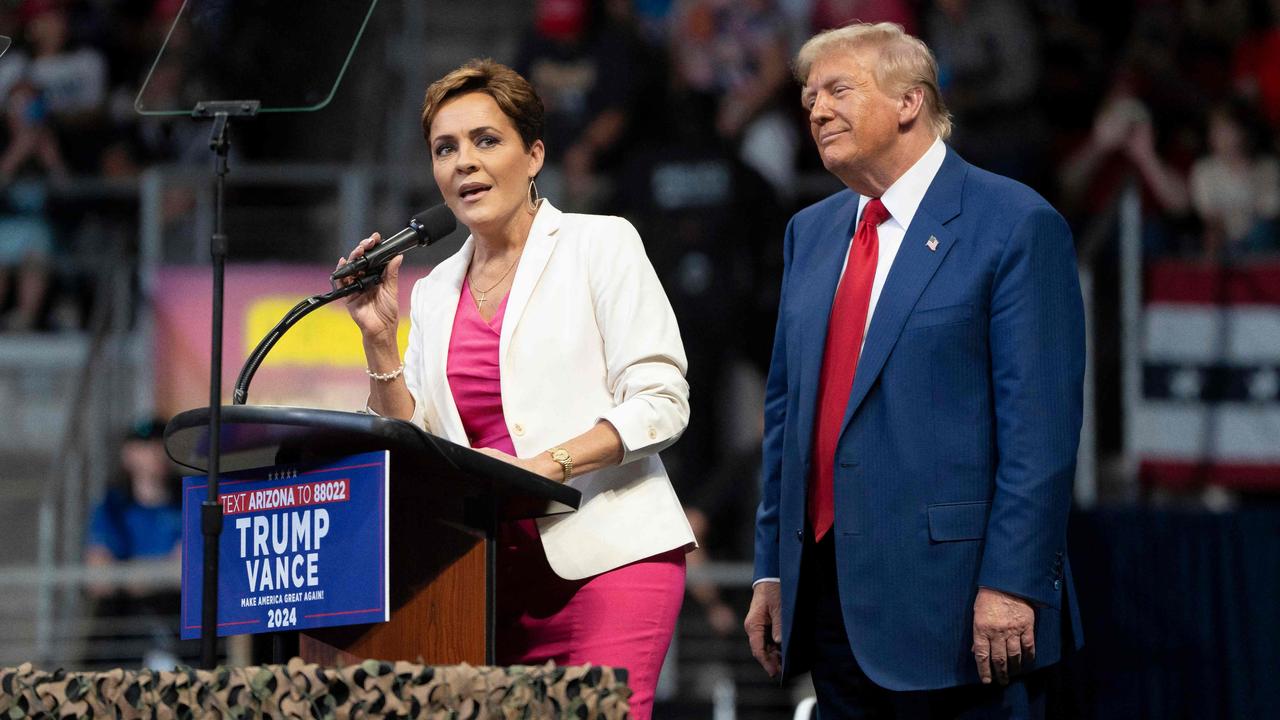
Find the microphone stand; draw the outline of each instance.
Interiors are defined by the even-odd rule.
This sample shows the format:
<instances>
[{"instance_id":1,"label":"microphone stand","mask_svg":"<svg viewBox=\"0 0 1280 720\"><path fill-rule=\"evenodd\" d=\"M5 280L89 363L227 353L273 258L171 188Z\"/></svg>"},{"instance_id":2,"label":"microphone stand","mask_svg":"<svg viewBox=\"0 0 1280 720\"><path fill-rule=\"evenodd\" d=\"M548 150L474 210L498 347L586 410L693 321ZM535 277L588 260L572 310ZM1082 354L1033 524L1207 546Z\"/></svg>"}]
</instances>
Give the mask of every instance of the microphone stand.
<instances>
[{"instance_id":1,"label":"microphone stand","mask_svg":"<svg viewBox=\"0 0 1280 720\"><path fill-rule=\"evenodd\" d=\"M227 237L223 228L226 178L229 172L230 122L232 117L253 118L260 108L260 100L239 101L214 101L198 103L192 113L192 118L214 122L209 145L215 156L215 214L210 246L213 270L211 361L210 390L208 492L201 506L201 531L203 538L201 639L201 666L209 670L216 666L217 610L219 543L223 520L219 491L224 278L227 249Z\"/></svg>"},{"instance_id":2,"label":"microphone stand","mask_svg":"<svg viewBox=\"0 0 1280 720\"><path fill-rule=\"evenodd\" d=\"M342 287L334 286L330 292L309 297L300 302L288 311L280 321L259 341L242 366L233 391L232 405L243 405L247 404L248 388L256 372L270 351L288 330L308 314L336 300L364 290L381 282L383 267L377 267L375 273L357 276L352 284ZM275 663L284 663L285 643L282 632L272 633L272 656Z\"/></svg>"},{"instance_id":3,"label":"microphone stand","mask_svg":"<svg viewBox=\"0 0 1280 720\"><path fill-rule=\"evenodd\" d=\"M246 360L240 371L233 393L233 405L243 405L247 403L248 388L256 372L270 351L288 330L308 314L334 301L365 290L380 283L384 267L377 267L375 272L355 277L352 284L342 287L334 287L331 291L306 298L289 310L283 317L259 342Z\"/></svg>"}]
</instances>

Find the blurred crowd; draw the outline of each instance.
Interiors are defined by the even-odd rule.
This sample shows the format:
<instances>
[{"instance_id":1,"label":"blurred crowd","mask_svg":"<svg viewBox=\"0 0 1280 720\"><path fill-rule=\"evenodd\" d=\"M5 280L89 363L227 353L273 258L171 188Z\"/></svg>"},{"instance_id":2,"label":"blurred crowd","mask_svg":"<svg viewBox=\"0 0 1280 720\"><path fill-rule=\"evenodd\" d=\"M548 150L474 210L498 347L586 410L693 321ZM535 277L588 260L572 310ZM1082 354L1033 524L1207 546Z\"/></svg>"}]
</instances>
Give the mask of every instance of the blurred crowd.
<instances>
[{"instance_id":1,"label":"blurred crowd","mask_svg":"<svg viewBox=\"0 0 1280 720\"><path fill-rule=\"evenodd\" d=\"M813 33L851 21L892 21L923 37L938 55L945 98L956 120L955 147L970 161L1037 187L1080 227L1102 214L1128 180L1139 183L1143 196L1147 250L1154 254L1228 259L1277 250L1276 219L1280 211L1280 171L1274 151L1280 128L1280 11L1277 0L1130 0L1103 4L1063 0L536 0L513 64L539 87L549 110L547 193L571 209L625 213L665 232L649 234L666 275L689 294L713 347L729 337L747 344L750 358L762 363L769 331L755 332L771 301L767 288L774 271L769 235L792 211L829 191L809 143L788 61L799 42ZM154 161L203 158L203 135L186 124L141 118L133 108L138 89L181 3L177 0L6 0L0 4L0 32L16 39L0 68L0 314L0 326L9 331L82 327L85 297L52 259L75 250L85 213L63 212L58 186L69 178L127 178ZM180 96L193 85L174 63L152 78L151 97ZM719 241L742 230L742 242Z\"/></svg>"},{"instance_id":2,"label":"blurred crowd","mask_svg":"<svg viewBox=\"0 0 1280 720\"><path fill-rule=\"evenodd\" d=\"M663 167L661 156L719 152L764 185L760 187L785 214L818 196L804 180L817 171L787 61L800 38L852 20L893 21L922 36L937 54L946 101L956 120L955 148L971 162L1037 187L1080 227L1101 214L1127 181L1139 183L1147 217L1147 250L1154 254L1219 259L1276 251L1280 185L1275 147L1280 131L1280 4L1272 0L1140 0L1104 4L1059 0L749 0L741 3L722 0L540 0L518 63L548 99L556 135L548 144L563 173L564 196L594 209L646 212L701 201L718 187L714 173L652 175L657 192L647 193L634 176L636 162Z\"/></svg>"},{"instance_id":3,"label":"blurred crowd","mask_svg":"<svg viewBox=\"0 0 1280 720\"><path fill-rule=\"evenodd\" d=\"M86 326L93 294L83 248L136 247L136 238L117 236L137 229L132 222L119 223L136 215L136 203L111 203L112 194L75 192L87 184L109 188L112 181L136 177L147 163L173 160L187 154L197 136L178 123L144 120L134 110L134 97L154 55L182 2L173 0L130 0L107 2L59 0L0 1L0 33L14 38L13 45L0 62L0 241L0 331L79 330Z\"/></svg>"}]
</instances>

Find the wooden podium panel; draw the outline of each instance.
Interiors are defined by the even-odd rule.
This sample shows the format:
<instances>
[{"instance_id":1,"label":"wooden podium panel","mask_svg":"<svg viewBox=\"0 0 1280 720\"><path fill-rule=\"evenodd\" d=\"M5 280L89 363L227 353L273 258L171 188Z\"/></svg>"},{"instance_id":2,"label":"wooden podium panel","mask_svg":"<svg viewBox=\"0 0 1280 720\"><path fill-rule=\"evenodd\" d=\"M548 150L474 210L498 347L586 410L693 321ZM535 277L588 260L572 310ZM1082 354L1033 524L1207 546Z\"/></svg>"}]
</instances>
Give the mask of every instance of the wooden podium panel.
<instances>
[{"instance_id":1,"label":"wooden podium panel","mask_svg":"<svg viewBox=\"0 0 1280 720\"><path fill-rule=\"evenodd\" d=\"M299 633L299 655L305 661L327 666L356 663L367 658L393 661L402 660L432 665L465 662L476 666L493 664L487 620L488 565L485 540L459 533L458 546L444 556L452 558L446 566L434 569L434 576L411 589L404 587L399 579L416 571L420 573L431 558L423 557L416 568L407 568L404 564L416 562L409 552L400 554L399 562L393 561L392 577L397 579L393 594L392 620L385 623L328 628ZM396 591L408 591L402 605L396 602Z\"/></svg>"}]
</instances>

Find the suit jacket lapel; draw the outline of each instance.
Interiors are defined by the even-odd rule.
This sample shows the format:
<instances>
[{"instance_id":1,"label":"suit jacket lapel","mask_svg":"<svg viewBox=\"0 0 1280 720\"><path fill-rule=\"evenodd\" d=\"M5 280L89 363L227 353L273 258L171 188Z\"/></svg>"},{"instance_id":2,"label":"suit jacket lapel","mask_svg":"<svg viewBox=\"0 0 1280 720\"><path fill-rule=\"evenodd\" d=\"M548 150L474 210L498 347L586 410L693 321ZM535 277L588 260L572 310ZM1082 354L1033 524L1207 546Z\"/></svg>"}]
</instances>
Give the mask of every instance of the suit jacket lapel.
<instances>
[{"instance_id":1,"label":"suit jacket lapel","mask_svg":"<svg viewBox=\"0 0 1280 720\"><path fill-rule=\"evenodd\" d=\"M883 287L867 332L842 426L842 433L878 377L909 316L919 297L957 240L943 225L961 212L961 192L968 165L948 147L947 156L929 188L906 233ZM930 239L937 239L936 249L931 249L927 244Z\"/></svg>"},{"instance_id":2,"label":"suit jacket lapel","mask_svg":"<svg viewBox=\"0 0 1280 720\"><path fill-rule=\"evenodd\" d=\"M506 374L506 361L512 336L523 315L532 294L545 269L556 243L557 234L560 226L562 213L544 199L531 227L507 300L503 318L499 348L500 365L504 375Z\"/></svg>"},{"instance_id":3,"label":"suit jacket lapel","mask_svg":"<svg viewBox=\"0 0 1280 720\"><path fill-rule=\"evenodd\" d=\"M829 222L820 232L820 242L815 244L812 254L806 258L804 267L798 268L793 277L803 284L799 331L798 386L801 400L798 405L800 414L798 426L800 448L812 448L812 436L816 411L818 387L826 341L829 318L836 290L855 227L859 198L858 194L850 192L848 200L839 207ZM810 453L806 452L802 456L807 463Z\"/></svg>"},{"instance_id":4,"label":"suit jacket lapel","mask_svg":"<svg viewBox=\"0 0 1280 720\"><path fill-rule=\"evenodd\" d=\"M429 276L432 289L430 303L435 310L429 315L434 321L424 335L433 361L429 364L427 392L438 410L442 436L465 442L466 433L447 378L448 351L462 286L474 252L474 238L469 235L459 251L434 268ZM532 227L506 302L499 349L500 362L505 374L505 360L510 338L545 267L555 243L555 233L560 224L561 213L544 200Z\"/></svg>"}]
</instances>

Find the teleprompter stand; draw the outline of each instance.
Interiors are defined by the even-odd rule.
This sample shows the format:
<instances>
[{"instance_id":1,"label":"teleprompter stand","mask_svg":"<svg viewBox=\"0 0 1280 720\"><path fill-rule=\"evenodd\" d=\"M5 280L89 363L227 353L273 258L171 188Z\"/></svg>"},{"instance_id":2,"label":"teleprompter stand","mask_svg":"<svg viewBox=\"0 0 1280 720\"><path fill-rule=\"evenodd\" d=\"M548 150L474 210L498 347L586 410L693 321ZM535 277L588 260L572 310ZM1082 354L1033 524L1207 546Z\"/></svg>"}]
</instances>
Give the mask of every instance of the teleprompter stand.
<instances>
[{"instance_id":1,"label":"teleprompter stand","mask_svg":"<svg viewBox=\"0 0 1280 720\"><path fill-rule=\"evenodd\" d=\"M215 215L210 247L213 272L210 381L210 412L206 418L211 451L208 462L209 494L201 509L201 531L204 537L201 655L201 666L211 670L216 664L216 641L219 538L223 520L218 490L221 471L219 461L219 443L223 333L224 278L228 240L224 230L224 217L226 177L229 172L230 126L231 118L251 118L257 115L261 104L256 100L199 102L191 114L194 119L212 121L213 125L209 145L215 156Z\"/></svg>"}]
</instances>

